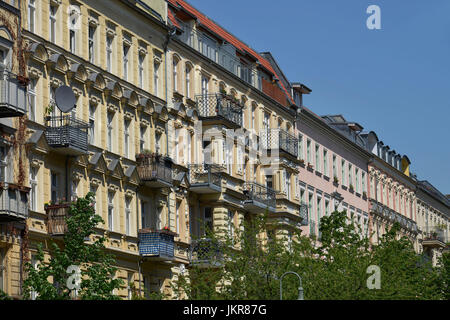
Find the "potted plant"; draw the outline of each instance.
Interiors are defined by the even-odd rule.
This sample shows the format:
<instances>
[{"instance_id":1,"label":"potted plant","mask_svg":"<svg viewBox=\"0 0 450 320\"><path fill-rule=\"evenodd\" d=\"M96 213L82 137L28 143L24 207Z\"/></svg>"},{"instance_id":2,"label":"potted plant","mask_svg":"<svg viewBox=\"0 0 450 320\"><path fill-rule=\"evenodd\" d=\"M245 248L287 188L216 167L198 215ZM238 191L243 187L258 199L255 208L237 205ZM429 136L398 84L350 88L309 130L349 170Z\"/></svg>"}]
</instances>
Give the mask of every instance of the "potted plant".
<instances>
[{"instance_id":1,"label":"potted plant","mask_svg":"<svg viewBox=\"0 0 450 320\"><path fill-rule=\"evenodd\" d=\"M313 165L312 164L308 162L307 166L308 168L308 169L312 170L313 169Z\"/></svg>"},{"instance_id":2,"label":"potted plant","mask_svg":"<svg viewBox=\"0 0 450 320\"><path fill-rule=\"evenodd\" d=\"M349 189L352 193L354 191L354 187L351 183L349 186Z\"/></svg>"},{"instance_id":3,"label":"potted plant","mask_svg":"<svg viewBox=\"0 0 450 320\"><path fill-rule=\"evenodd\" d=\"M364 190L363 195L362 193L363 198L367 198L367 194Z\"/></svg>"},{"instance_id":4,"label":"potted plant","mask_svg":"<svg viewBox=\"0 0 450 320\"><path fill-rule=\"evenodd\" d=\"M337 184L339 183L339 180L337 176L334 176L333 179L334 183Z\"/></svg>"}]
</instances>

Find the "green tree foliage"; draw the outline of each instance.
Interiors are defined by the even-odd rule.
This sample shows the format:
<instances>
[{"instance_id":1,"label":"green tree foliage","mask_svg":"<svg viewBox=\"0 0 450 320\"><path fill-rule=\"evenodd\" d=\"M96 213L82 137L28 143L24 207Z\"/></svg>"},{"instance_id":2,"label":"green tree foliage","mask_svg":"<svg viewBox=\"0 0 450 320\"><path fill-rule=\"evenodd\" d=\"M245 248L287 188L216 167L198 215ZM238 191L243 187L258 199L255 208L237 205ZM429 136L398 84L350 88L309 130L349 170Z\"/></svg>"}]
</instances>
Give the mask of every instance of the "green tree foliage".
<instances>
[{"instance_id":1,"label":"green tree foliage","mask_svg":"<svg viewBox=\"0 0 450 320\"><path fill-rule=\"evenodd\" d=\"M88 193L85 198L79 198L71 204L66 222L68 231L64 237L64 242L60 247L56 242L51 243L50 262L44 262L44 251L42 245L39 245L37 255L38 268L36 270L30 263L26 263L27 278L24 282L24 299L30 299L32 290L37 293L37 299L48 300L65 300L74 298L74 292L67 287L67 281L71 275L67 273L68 266L75 265L81 267L81 284L77 295L77 299L102 300L120 299L113 294L113 290L119 288L122 283L121 279L112 279L116 271L113 256L105 252L104 237L95 237L92 243L87 243L85 239L94 234L96 225L103 222L101 217L95 214L93 199L93 193Z\"/></svg>"},{"instance_id":2,"label":"green tree foliage","mask_svg":"<svg viewBox=\"0 0 450 320\"><path fill-rule=\"evenodd\" d=\"M442 267L433 268L428 260L415 253L410 240L398 236L399 225L395 224L382 238L378 244L370 245L368 237L361 237L362 231L345 212L335 212L320 220L320 241L303 236L299 231L292 229L293 241L288 246L285 238L281 237L267 241L265 230L273 228L273 224L268 225L266 217L261 217L245 222L232 238L225 232L207 233L213 244L208 250L215 254L209 255L210 265L192 264L188 271L172 285L178 297L192 299L249 299L279 299L279 277L288 271L295 271L301 276L305 299L353 300L364 299L445 299L445 290L443 286L445 274ZM283 280L283 299L298 299L299 280L293 275L288 275ZM366 282L373 273L367 273L368 267L376 264L380 269L380 289L369 289Z\"/></svg>"}]
</instances>

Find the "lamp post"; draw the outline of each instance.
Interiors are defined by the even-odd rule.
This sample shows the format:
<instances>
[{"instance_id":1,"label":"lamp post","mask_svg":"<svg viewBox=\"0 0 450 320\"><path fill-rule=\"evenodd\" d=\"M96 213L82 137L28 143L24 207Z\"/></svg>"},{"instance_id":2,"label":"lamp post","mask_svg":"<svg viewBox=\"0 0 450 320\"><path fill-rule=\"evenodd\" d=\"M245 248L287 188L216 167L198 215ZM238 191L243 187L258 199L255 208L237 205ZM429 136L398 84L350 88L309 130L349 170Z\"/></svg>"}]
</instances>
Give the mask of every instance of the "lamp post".
<instances>
[{"instance_id":1,"label":"lamp post","mask_svg":"<svg viewBox=\"0 0 450 320\"><path fill-rule=\"evenodd\" d=\"M302 282L301 278L296 272L288 271L289 272L285 272L280 278L280 300L282 300L282 281L284 276L288 274L292 274L296 275L299 279L300 284L298 289L299 293L298 300L304 300L303 290L302 286Z\"/></svg>"}]
</instances>

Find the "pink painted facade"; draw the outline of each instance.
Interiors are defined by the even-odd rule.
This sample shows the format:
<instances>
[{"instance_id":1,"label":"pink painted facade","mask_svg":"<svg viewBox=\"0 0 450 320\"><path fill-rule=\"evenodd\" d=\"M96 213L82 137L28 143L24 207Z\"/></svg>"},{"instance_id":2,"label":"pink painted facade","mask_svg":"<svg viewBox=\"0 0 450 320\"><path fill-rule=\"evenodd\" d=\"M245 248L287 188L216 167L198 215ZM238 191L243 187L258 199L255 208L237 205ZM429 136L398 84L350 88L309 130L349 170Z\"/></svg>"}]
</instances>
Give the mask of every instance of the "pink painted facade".
<instances>
[{"instance_id":1,"label":"pink painted facade","mask_svg":"<svg viewBox=\"0 0 450 320\"><path fill-rule=\"evenodd\" d=\"M349 216L354 213L355 221L361 226L361 232L366 234L368 230L369 216L369 204L367 195L368 189L368 169L367 165L370 155L364 150L360 148L339 133L329 127L321 118L304 108L301 113L296 127L297 133L300 138L299 145L300 159L304 159L304 165L300 167L299 177L301 201L308 206L309 218L309 225L301 228L304 235L319 234L319 224L320 218L331 213L335 210L346 210Z\"/></svg>"}]
</instances>

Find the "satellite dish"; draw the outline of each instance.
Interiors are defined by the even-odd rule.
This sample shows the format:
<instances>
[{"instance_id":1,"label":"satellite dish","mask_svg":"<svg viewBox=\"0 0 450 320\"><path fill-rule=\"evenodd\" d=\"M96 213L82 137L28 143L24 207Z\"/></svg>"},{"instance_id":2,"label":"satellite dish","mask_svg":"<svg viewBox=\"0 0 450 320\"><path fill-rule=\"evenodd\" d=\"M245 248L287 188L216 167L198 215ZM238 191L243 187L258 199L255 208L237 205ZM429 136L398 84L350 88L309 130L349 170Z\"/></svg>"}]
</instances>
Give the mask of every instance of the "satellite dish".
<instances>
[{"instance_id":1,"label":"satellite dish","mask_svg":"<svg viewBox=\"0 0 450 320\"><path fill-rule=\"evenodd\" d=\"M75 107L76 107L76 99L75 95L70 87L64 85L57 88L55 92L55 100L57 107L62 111L60 112L66 113L70 111Z\"/></svg>"}]
</instances>

